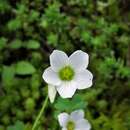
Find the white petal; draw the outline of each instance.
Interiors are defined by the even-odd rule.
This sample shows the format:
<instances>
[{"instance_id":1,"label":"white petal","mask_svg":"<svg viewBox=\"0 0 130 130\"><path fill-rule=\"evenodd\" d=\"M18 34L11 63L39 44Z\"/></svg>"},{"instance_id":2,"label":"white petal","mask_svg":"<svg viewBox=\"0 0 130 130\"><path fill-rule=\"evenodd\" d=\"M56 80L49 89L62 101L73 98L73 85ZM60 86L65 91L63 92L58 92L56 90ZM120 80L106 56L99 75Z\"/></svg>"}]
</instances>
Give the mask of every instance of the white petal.
<instances>
[{"instance_id":1,"label":"white petal","mask_svg":"<svg viewBox=\"0 0 130 130\"><path fill-rule=\"evenodd\" d=\"M56 91L57 93L55 86L49 84L48 87L48 93L50 101L52 104L54 102L56 95Z\"/></svg>"},{"instance_id":2,"label":"white petal","mask_svg":"<svg viewBox=\"0 0 130 130\"><path fill-rule=\"evenodd\" d=\"M81 72L76 74L75 79L75 80L77 83L77 88L79 89L83 89L91 87L92 85L93 76L91 72L87 70L85 70Z\"/></svg>"},{"instance_id":3,"label":"white petal","mask_svg":"<svg viewBox=\"0 0 130 130\"><path fill-rule=\"evenodd\" d=\"M67 128L62 128L62 130L67 130Z\"/></svg>"},{"instance_id":4,"label":"white petal","mask_svg":"<svg viewBox=\"0 0 130 130\"><path fill-rule=\"evenodd\" d=\"M49 84L55 85L59 85L61 82L56 72L55 72L50 68L52 67L48 67L44 72L42 77L43 77L44 80Z\"/></svg>"},{"instance_id":5,"label":"white petal","mask_svg":"<svg viewBox=\"0 0 130 130\"><path fill-rule=\"evenodd\" d=\"M72 120L77 121L84 118L84 111L82 110L75 110L77 111L73 111L70 116Z\"/></svg>"},{"instance_id":6,"label":"white petal","mask_svg":"<svg viewBox=\"0 0 130 130\"><path fill-rule=\"evenodd\" d=\"M76 51L69 57L69 61L73 68L77 71L78 71L78 72L83 70L87 68L89 60L89 58L88 54L80 50L77 51Z\"/></svg>"},{"instance_id":7,"label":"white petal","mask_svg":"<svg viewBox=\"0 0 130 130\"><path fill-rule=\"evenodd\" d=\"M69 61L68 55L67 57L66 53L62 52L64 51L54 50L50 56L50 62L51 66L54 71L57 71L68 64L68 59Z\"/></svg>"},{"instance_id":8,"label":"white petal","mask_svg":"<svg viewBox=\"0 0 130 130\"><path fill-rule=\"evenodd\" d=\"M61 127L66 127L67 121L68 123L69 115L68 114L64 112L64 113L59 114L58 116L58 120Z\"/></svg>"},{"instance_id":9,"label":"white petal","mask_svg":"<svg viewBox=\"0 0 130 130\"><path fill-rule=\"evenodd\" d=\"M69 81L71 82L64 82L59 85L61 86L56 86L56 88L58 92L62 98L72 98L72 97L74 94L77 88L76 87L76 83L73 81Z\"/></svg>"},{"instance_id":10,"label":"white petal","mask_svg":"<svg viewBox=\"0 0 130 130\"><path fill-rule=\"evenodd\" d=\"M75 130L90 130L91 129L91 125L90 124L87 120L83 119L79 120L76 124L76 126Z\"/></svg>"}]
</instances>

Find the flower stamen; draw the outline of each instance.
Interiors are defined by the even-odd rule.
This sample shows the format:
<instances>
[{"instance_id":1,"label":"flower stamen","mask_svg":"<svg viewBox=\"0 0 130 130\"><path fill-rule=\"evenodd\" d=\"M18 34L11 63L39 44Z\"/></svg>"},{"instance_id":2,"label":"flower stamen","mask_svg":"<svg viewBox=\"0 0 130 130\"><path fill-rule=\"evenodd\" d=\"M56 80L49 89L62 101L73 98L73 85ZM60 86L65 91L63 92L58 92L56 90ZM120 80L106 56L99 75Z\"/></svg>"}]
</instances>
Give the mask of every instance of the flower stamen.
<instances>
[{"instance_id":1,"label":"flower stamen","mask_svg":"<svg viewBox=\"0 0 130 130\"><path fill-rule=\"evenodd\" d=\"M75 125L73 121L69 121L67 124L67 130L74 130L75 129Z\"/></svg>"},{"instance_id":2,"label":"flower stamen","mask_svg":"<svg viewBox=\"0 0 130 130\"><path fill-rule=\"evenodd\" d=\"M59 71L59 76L61 80L65 81L69 81L73 79L75 73L73 69L69 66L66 66Z\"/></svg>"}]
</instances>

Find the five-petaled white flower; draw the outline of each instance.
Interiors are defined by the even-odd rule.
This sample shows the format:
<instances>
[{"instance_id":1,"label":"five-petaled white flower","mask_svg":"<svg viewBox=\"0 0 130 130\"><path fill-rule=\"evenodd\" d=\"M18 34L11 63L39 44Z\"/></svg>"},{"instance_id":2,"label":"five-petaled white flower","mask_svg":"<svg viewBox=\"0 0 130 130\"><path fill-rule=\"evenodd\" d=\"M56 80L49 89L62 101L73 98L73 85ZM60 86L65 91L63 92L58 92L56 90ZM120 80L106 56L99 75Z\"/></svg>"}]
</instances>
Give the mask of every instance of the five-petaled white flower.
<instances>
[{"instance_id":1,"label":"five-petaled white flower","mask_svg":"<svg viewBox=\"0 0 130 130\"><path fill-rule=\"evenodd\" d=\"M91 126L89 122L84 118L84 114L83 110L77 110L73 112L69 115L66 113L62 113L58 115L58 119L59 123L62 128L62 130L90 130L91 128Z\"/></svg>"},{"instance_id":2,"label":"five-petaled white flower","mask_svg":"<svg viewBox=\"0 0 130 130\"><path fill-rule=\"evenodd\" d=\"M93 76L91 72L86 69L88 65L89 59L89 58L88 54L80 50L75 51L73 54L68 57L67 54L62 51L56 50L54 50L50 56L50 64L51 66L46 69L43 74L43 78L48 84L48 92L51 102L53 102L57 91L59 91L58 92L62 98L71 98L74 94L77 88L78 89L83 89L88 88L92 86L92 82Z\"/></svg>"}]
</instances>

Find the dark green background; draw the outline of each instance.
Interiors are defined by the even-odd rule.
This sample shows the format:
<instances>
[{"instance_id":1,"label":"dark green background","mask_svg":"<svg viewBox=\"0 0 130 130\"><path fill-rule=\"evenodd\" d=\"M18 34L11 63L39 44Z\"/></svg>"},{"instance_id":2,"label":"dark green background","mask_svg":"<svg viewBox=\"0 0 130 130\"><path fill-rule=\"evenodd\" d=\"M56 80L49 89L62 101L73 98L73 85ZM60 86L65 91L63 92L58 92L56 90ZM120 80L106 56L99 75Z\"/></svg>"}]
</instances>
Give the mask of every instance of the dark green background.
<instances>
[{"instance_id":1,"label":"dark green background","mask_svg":"<svg viewBox=\"0 0 130 130\"><path fill-rule=\"evenodd\" d=\"M35 118L39 111L47 93L47 86L41 77L44 70L49 64L49 56L53 49L57 49L65 51L69 55L76 50L80 49L86 52L90 55L90 61L89 68L94 76L94 84L92 88L75 92L77 93L72 100L64 100L58 97L53 105L49 103L39 126L39 130L55 130L60 129L57 120L57 114L63 111L71 112L73 110L81 108L85 110L86 117L92 125L92 130L130 130L130 7L130 0L52 0L0 0L0 130L30 130Z\"/></svg>"}]
</instances>

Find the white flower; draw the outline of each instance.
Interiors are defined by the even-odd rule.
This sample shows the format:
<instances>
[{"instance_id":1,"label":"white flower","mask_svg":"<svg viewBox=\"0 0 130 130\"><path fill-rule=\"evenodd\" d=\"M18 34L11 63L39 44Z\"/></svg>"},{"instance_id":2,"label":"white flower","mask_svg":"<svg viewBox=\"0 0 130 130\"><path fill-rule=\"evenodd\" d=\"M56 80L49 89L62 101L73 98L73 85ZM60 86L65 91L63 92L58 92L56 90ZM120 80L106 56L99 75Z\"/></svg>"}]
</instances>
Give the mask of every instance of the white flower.
<instances>
[{"instance_id":1,"label":"white flower","mask_svg":"<svg viewBox=\"0 0 130 130\"><path fill-rule=\"evenodd\" d=\"M46 69L43 74L43 78L49 85L50 86L51 84L51 87L49 87L49 95L52 94L53 100L53 102L56 94L56 91L59 91L58 92L62 98L71 98L74 94L77 88L78 89L83 89L88 88L92 86L92 82L93 76L91 72L86 69L88 65L89 59L89 58L88 54L80 50L76 51L69 57L63 52L64 51L54 50L50 56L50 64L51 66ZM53 93L54 90L54 95ZM49 97L51 98L50 95Z\"/></svg>"},{"instance_id":2,"label":"white flower","mask_svg":"<svg viewBox=\"0 0 130 130\"><path fill-rule=\"evenodd\" d=\"M69 115L66 113L62 113L58 115L58 119L59 123L62 128L62 130L90 130L91 128L91 126L89 122L84 118L84 114L83 110L77 110L73 112Z\"/></svg>"}]
</instances>

